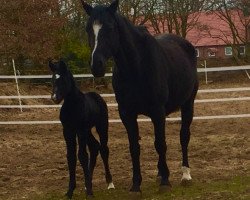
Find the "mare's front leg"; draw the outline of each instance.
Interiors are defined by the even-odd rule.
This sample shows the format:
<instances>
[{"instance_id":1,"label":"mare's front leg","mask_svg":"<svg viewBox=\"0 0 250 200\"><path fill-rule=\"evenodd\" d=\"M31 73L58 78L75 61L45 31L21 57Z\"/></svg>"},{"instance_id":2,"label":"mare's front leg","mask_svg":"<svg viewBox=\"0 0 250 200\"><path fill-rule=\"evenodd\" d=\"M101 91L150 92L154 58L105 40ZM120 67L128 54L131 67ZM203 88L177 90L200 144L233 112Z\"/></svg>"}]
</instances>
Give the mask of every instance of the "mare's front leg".
<instances>
[{"instance_id":1,"label":"mare's front leg","mask_svg":"<svg viewBox=\"0 0 250 200\"><path fill-rule=\"evenodd\" d=\"M64 138L66 142L67 152L67 158L69 174L69 183L68 190L66 194L67 197L71 199L73 195L74 190L76 186L76 180L75 176L76 170L76 133L73 131L64 127L63 132Z\"/></svg>"},{"instance_id":2,"label":"mare's front leg","mask_svg":"<svg viewBox=\"0 0 250 200\"><path fill-rule=\"evenodd\" d=\"M78 137L78 143L79 147L78 154L78 158L83 169L85 180L86 195L88 196L92 196L93 195L92 186L92 180L89 168L89 157L86 149L87 145L87 141L88 137L86 134L88 134L88 132L85 132L83 136L83 134L79 134Z\"/></svg>"},{"instance_id":3,"label":"mare's front leg","mask_svg":"<svg viewBox=\"0 0 250 200\"><path fill-rule=\"evenodd\" d=\"M129 142L130 154L131 154L133 169L133 184L130 190L132 192L141 192L140 186L141 186L142 179L140 167L140 145L138 141L139 141L139 133L137 119L137 114L128 113L119 108L120 117L127 131Z\"/></svg>"},{"instance_id":4,"label":"mare's front leg","mask_svg":"<svg viewBox=\"0 0 250 200\"><path fill-rule=\"evenodd\" d=\"M152 111L150 115L151 118L154 126L155 140L154 144L157 152L159 156L158 165L158 170L159 174L157 174L161 176L161 181L160 185L163 186L171 186L171 185L169 181L169 170L166 161L166 153L167 149L165 133L165 121L166 123L165 116L165 110L166 109L158 107L160 108L156 108L152 109Z\"/></svg>"}]
</instances>

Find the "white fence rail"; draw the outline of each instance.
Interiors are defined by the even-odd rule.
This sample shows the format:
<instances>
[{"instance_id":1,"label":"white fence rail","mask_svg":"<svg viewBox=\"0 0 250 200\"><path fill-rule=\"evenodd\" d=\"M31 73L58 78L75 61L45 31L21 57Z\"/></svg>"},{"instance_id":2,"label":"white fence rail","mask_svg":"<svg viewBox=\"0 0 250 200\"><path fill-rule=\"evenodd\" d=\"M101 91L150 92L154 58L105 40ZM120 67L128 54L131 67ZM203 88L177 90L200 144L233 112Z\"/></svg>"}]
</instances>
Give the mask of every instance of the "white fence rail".
<instances>
[{"instance_id":1,"label":"white fence rail","mask_svg":"<svg viewBox=\"0 0 250 200\"><path fill-rule=\"evenodd\" d=\"M205 72L215 72L228 71L245 70L250 70L250 65L246 65L244 66L238 66L222 67L204 68L199 68L196 70L200 73ZM21 75L16 77L19 79L51 79L52 76L50 75ZM91 74L78 74L73 76L76 78L93 78L93 75ZM0 75L0 79L15 79L15 76L13 75ZM112 73L107 73L106 72L105 77L112 77Z\"/></svg>"},{"instance_id":2,"label":"white fence rail","mask_svg":"<svg viewBox=\"0 0 250 200\"><path fill-rule=\"evenodd\" d=\"M250 97L240 97L236 98L225 98L205 99L195 100L195 103L214 103L223 102L240 101L250 101ZM23 109L28 108L59 108L62 106L60 105L22 105L22 107ZM20 108L20 105L0 105L0 108L10 108L14 109L16 108ZM110 107L116 107L119 105L116 103L108 103L107 106Z\"/></svg>"},{"instance_id":3,"label":"white fence rail","mask_svg":"<svg viewBox=\"0 0 250 200\"><path fill-rule=\"evenodd\" d=\"M249 75L247 70L250 70L250 65L245 66L236 66L226 67L204 68L198 68L197 71L200 72L205 72L207 75L207 72L236 71L234 70L244 70L250 79ZM224 119L246 118L250 118L250 114L239 114L235 115L228 115L206 116L195 116L193 120L201 120ZM53 124L59 124L61 121L0 121L0 125L18 125ZM233 88L215 89L199 90L198 93L214 93L233 92L237 92L250 91L250 87L243 87L239 88ZM210 99L204 99L196 100L195 103L207 103L220 102L243 101L249 101L250 97L240 97L238 98L232 98ZM6 76L0 75L0 79L50 79L52 75L36 75ZM19 95L17 96L0 96L0 99L49 99L51 95ZM20 108L20 106L23 108L58 108L62 105L4 105L0 105L0 108ZM73 77L80 78L93 78L92 74L78 74ZM180 116L175 118L166 118L167 121L179 121L181 120ZM122 121L119 119L110 119L109 122L112 123L119 123ZM138 119L138 122L146 122L151 121L148 117L143 119ZM102 94L103 97L114 97L114 94ZM115 107L118 105L115 103L109 103L108 106L111 107ZM104 77L111 77L113 73L107 73Z\"/></svg>"},{"instance_id":4,"label":"white fence rail","mask_svg":"<svg viewBox=\"0 0 250 200\"><path fill-rule=\"evenodd\" d=\"M59 124L62 122L58 121L0 121L0 125L44 125ZM205 120L224 119L229 119L246 118L250 118L250 114L241 114L237 115L225 115L207 116L196 116L192 119L195 120ZM181 118L179 117L175 117L171 118L166 118L166 121L174 122L177 121L181 121ZM111 119L110 118L109 123L120 123L123 122L119 119ZM152 121L148 118L143 118L145 119L137 119L138 122L150 122Z\"/></svg>"},{"instance_id":5,"label":"white fence rail","mask_svg":"<svg viewBox=\"0 0 250 200\"><path fill-rule=\"evenodd\" d=\"M222 93L235 92L239 92L250 91L250 87L242 87L240 88L232 88L214 89L209 89L199 90L198 93ZM20 95L20 98L23 99L49 99L52 97L49 95ZM19 96L0 96L0 99L19 99ZM101 94L102 97L115 97L115 94Z\"/></svg>"}]
</instances>

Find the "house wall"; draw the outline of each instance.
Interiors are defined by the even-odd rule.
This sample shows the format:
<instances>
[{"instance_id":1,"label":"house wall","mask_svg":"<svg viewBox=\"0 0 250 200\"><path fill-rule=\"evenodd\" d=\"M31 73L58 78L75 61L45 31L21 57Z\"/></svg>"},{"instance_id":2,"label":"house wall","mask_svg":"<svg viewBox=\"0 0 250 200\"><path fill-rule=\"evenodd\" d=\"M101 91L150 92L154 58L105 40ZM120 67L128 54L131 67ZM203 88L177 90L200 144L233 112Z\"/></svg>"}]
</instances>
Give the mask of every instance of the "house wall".
<instances>
[{"instance_id":1,"label":"house wall","mask_svg":"<svg viewBox=\"0 0 250 200\"><path fill-rule=\"evenodd\" d=\"M199 57L197 58L202 59L207 59L220 58L225 59L233 57L231 56L225 55L225 47L227 46L204 46L202 47L197 47L195 48L199 50ZM215 52L215 56L209 56L209 52Z\"/></svg>"}]
</instances>

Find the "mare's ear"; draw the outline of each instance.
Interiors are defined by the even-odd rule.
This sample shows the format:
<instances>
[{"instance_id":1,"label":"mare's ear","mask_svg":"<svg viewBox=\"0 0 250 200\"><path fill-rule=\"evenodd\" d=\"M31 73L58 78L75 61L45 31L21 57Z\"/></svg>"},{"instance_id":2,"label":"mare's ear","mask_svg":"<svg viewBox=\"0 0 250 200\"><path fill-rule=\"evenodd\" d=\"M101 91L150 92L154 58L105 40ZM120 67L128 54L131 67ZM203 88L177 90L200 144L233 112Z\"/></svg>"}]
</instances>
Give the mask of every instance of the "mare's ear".
<instances>
[{"instance_id":1,"label":"mare's ear","mask_svg":"<svg viewBox=\"0 0 250 200\"><path fill-rule=\"evenodd\" d=\"M119 0L116 0L111 3L111 4L108 8L109 11L113 14L117 11L119 3Z\"/></svg>"},{"instance_id":2,"label":"mare's ear","mask_svg":"<svg viewBox=\"0 0 250 200\"><path fill-rule=\"evenodd\" d=\"M61 59L60 58L59 65L60 70L62 73L66 73L67 71L67 66L65 62Z\"/></svg>"},{"instance_id":3,"label":"mare's ear","mask_svg":"<svg viewBox=\"0 0 250 200\"><path fill-rule=\"evenodd\" d=\"M49 62L49 67L52 72L55 72L56 70L56 66L50 59Z\"/></svg>"},{"instance_id":4,"label":"mare's ear","mask_svg":"<svg viewBox=\"0 0 250 200\"><path fill-rule=\"evenodd\" d=\"M90 16L92 12L93 8L92 6L88 4L83 0L81 0L82 5L88 16L89 15Z\"/></svg>"}]
</instances>

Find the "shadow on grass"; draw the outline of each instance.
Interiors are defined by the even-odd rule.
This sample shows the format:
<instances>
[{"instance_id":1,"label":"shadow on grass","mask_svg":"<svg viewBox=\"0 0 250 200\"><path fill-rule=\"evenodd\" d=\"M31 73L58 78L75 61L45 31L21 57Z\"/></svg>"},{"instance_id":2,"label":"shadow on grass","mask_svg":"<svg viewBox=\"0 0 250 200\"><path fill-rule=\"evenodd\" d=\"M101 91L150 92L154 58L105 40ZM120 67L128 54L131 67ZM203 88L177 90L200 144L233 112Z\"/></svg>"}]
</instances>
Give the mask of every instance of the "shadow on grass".
<instances>
[{"instance_id":1,"label":"shadow on grass","mask_svg":"<svg viewBox=\"0 0 250 200\"><path fill-rule=\"evenodd\" d=\"M125 190L118 189L107 191L109 190L103 190L95 191L95 196L91 199L102 200L138 200L136 199L145 200L169 200L167 199L176 200L187 200L196 199L213 200L217 199L224 200L233 199L231 200L236 200L250 199L250 177L246 176L247 177L236 177L232 179L207 183L203 183L193 182L192 185L186 187L180 186L173 186L172 190L165 193L159 192L159 188L157 184L145 184L142 188L142 195L138 195L132 194ZM61 194L49 194L45 196L35 196L31 199L42 200L52 200L67 199ZM86 199L85 194L77 190L76 190L73 197L74 200Z\"/></svg>"}]
</instances>

